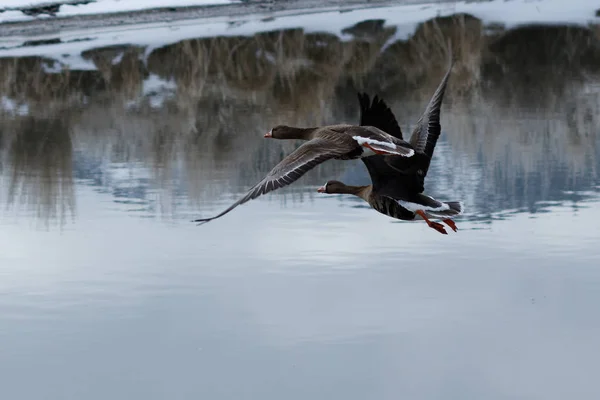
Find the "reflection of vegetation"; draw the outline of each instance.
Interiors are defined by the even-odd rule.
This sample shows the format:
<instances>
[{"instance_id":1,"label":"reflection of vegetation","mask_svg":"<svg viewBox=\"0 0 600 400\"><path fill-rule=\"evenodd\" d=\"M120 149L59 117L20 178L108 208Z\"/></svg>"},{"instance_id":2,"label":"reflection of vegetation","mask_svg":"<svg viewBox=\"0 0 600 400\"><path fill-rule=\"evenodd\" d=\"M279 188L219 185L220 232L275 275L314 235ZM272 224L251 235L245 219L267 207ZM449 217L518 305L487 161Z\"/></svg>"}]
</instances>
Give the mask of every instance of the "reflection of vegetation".
<instances>
[{"instance_id":1,"label":"reflection of vegetation","mask_svg":"<svg viewBox=\"0 0 600 400\"><path fill-rule=\"evenodd\" d=\"M132 46L114 46L96 50L88 51L81 54L84 59L90 59L95 65L110 89L126 99L135 99L141 94L142 82L148 75L143 63L140 58L143 54L143 48Z\"/></svg>"},{"instance_id":2,"label":"reflection of vegetation","mask_svg":"<svg viewBox=\"0 0 600 400\"><path fill-rule=\"evenodd\" d=\"M491 90L501 91L495 96L502 97L507 103L514 103L522 107L537 108L553 107L553 103L570 94L566 91L579 87L573 83L585 81L588 76L597 77L600 60L600 41L596 33L587 28L558 26L536 26L518 28L506 33L491 43L488 49L490 55L482 65L483 80L495 83L489 86Z\"/></svg>"},{"instance_id":3,"label":"reflection of vegetation","mask_svg":"<svg viewBox=\"0 0 600 400\"><path fill-rule=\"evenodd\" d=\"M455 175L441 173L437 188L464 186L469 193L484 191L507 206L514 206L511 194L547 191L551 185L573 186L579 176L595 173L598 96L585 95L587 82L597 82L600 62L600 31L599 27L535 26L507 30L498 26L486 27L475 17L461 14L423 22L408 40L394 40L396 29L379 20L364 21L342 31L349 41L327 33L306 33L299 29L264 32L249 36L205 38L185 40L149 51L138 46L114 46L86 51L81 57L95 66L96 70L72 71L50 59L31 57L0 59L0 94L18 103L27 102L30 114L17 129L9 161L18 172L28 163L39 163L32 170L42 170L43 159L35 160L22 149L38 146L59 146L47 153L69 159L54 172L64 178L70 164L70 142L58 132L57 142L46 142L39 127L49 116L61 112L70 117L51 131L71 132L74 141L89 154L110 155L111 160L152 162L152 172L164 184L183 174L193 199L213 188L207 181L231 182L230 176L238 173L239 179L229 190L256 180L296 144L261 140L262 132L278 123L306 125L357 121L356 90L365 90L382 95L393 107L399 121L413 124L443 74L446 64L445 40L451 39L457 60L444 103L453 113L443 112L443 123L451 145L474 155L483 152L485 159L472 182L452 180L472 168L474 160L440 159L449 171L465 168ZM321 165L305 179L316 184L339 167L339 163ZM10 142L4 132L14 121L2 120L0 126L6 146ZM154 85L163 82L174 87L172 95ZM63 188L45 189L45 193L63 192ZM571 174L562 174L555 165Z\"/></svg>"},{"instance_id":4,"label":"reflection of vegetation","mask_svg":"<svg viewBox=\"0 0 600 400\"><path fill-rule=\"evenodd\" d=\"M459 14L451 17L436 18L420 25L413 36L408 41L397 41L392 44L381 54L369 76L367 90L381 92L385 98L399 99L408 97L414 100L427 101L433 91L439 82L439 77L443 75L446 65L447 55L445 50L446 42L449 38L453 45L453 52L457 60L454 67L449 94L454 97L480 85L479 72L481 60L485 55L486 38L484 35L482 23L477 19L468 15Z\"/></svg>"},{"instance_id":5,"label":"reflection of vegetation","mask_svg":"<svg viewBox=\"0 0 600 400\"><path fill-rule=\"evenodd\" d=\"M24 206L38 218L48 223L57 220L63 225L68 213L75 213L75 198L73 188L72 153L72 145L67 126L61 120L23 118L15 128L17 132L8 149L8 156L9 166L11 170L8 194L8 204L17 204Z\"/></svg>"}]
</instances>

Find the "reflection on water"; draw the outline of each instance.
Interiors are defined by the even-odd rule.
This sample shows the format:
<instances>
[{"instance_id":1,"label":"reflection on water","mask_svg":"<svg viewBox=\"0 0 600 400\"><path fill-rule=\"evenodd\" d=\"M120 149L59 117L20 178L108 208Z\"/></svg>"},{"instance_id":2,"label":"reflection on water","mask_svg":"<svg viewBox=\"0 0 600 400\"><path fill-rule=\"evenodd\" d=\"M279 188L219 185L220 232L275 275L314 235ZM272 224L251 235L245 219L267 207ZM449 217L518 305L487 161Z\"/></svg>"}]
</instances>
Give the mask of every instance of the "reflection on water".
<instances>
[{"instance_id":1,"label":"reflection on water","mask_svg":"<svg viewBox=\"0 0 600 400\"><path fill-rule=\"evenodd\" d=\"M424 21L406 38L405 27L374 18L343 28L343 36L291 27L244 36L202 37L154 47L123 45L85 50L70 68L46 55L0 57L0 202L2 206L0 270L0 385L14 398L101 399L227 398L474 399L598 397L593 372L599 369L597 354L600 321L595 310L600 282L597 222L600 107L600 30L599 26L536 25L507 28L464 14ZM463 199L468 209L455 235L435 235L422 223L395 222L347 196L318 196L315 188L331 178L354 184L369 180L362 162L325 162L292 186L244 205L221 219L197 228L189 219L215 213L252 185L298 144L263 140L261 135L275 124L310 125L358 121L357 90L380 95L391 105L404 132L410 131L446 69L445 38L450 38L457 58L442 109L442 132L426 184L427 191L439 199ZM47 229L29 226L33 220Z\"/></svg>"},{"instance_id":2,"label":"reflection on water","mask_svg":"<svg viewBox=\"0 0 600 400\"><path fill-rule=\"evenodd\" d=\"M405 131L409 131L438 82L444 67L443 38L450 38L459 58L451 79L442 117L444 133L427 186L444 198L457 192L468 201L470 215L489 219L492 214L515 209L533 212L543 207L543 201L579 201L572 193L593 187L596 179L600 42L598 26L527 26L504 30L498 26L492 29L470 15L456 15L423 22L408 40L394 39L397 27L384 25L384 20L368 20L342 30L351 40L343 40L330 33L305 33L301 28L257 33L251 36L190 39L159 47L145 54L143 47L125 45L87 50L81 56L95 65L95 70L61 70L55 61L40 56L0 58L5 117L2 121L2 165L9 166L7 202L30 203L39 218L64 220L64 212L72 212L75 201L71 177L113 192L116 201L129 201L156 213L171 215L184 202L200 210L205 199L215 199L230 191L238 192L253 183L295 145L262 141L259 135L278 122L306 126L344 121L352 123L358 119L357 89L379 94L392 106ZM303 184L316 184L346 169L348 174L364 172L347 164L327 163L305 178ZM282 195L303 196L297 185Z\"/></svg>"},{"instance_id":3,"label":"reflection on water","mask_svg":"<svg viewBox=\"0 0 600 400\"><path fill-rule=\"evenodd\" d=\"M73 187L73 163L71 138L67 127L60 118L55 119L38 118L27 116L15 121L9 121L6 125L7 130L15 133L6 152L8 174L7 202L9 206L23 206L37 218L47 223L53 219L63 224L68 213L73 215L75 208L75 197ZM12 208L12 212L19 211Z\"/></svg>"}]
</instances>

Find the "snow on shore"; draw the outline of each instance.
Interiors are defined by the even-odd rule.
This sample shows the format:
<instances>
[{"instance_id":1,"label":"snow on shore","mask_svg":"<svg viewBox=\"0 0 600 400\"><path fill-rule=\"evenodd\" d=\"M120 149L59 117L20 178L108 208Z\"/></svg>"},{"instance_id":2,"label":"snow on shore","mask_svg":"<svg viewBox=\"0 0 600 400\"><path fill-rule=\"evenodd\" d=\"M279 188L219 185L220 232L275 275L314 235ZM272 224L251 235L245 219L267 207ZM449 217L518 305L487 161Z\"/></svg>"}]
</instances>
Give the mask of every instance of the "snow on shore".
<instances>
[{"instance_id":1,"label":"snow on shore","mask_svg":"<svg viewBox=\"0 0 600 400\"><path fill-rule=\"evenodd\" d=\"M81 57L81 52L94 48L123 44L144 46L147 54L155 48L186 39L219 36L252 35L258 32L300 27L306 32L329 32L343 39L350 38L341 31L361 21L372 19L384 19L387 26L397 26L396 39L406 39L414 33L418 24L435 17L463 13L471 14L486 23L500 23L509 28L520 24L539 23L560 23L584 25L600 21L595 15L596 3L586 0L517 0L511 1L495 0L482 2L459 2L377 7L342 12L336 11L308 10L291 15L268 15L274 17L266 19L264 14L251 15L235 20L227 17L97 28L47 35L20 37L13 36L0 38L0 57L35 55L45 56L56 60L72 69L96 69L92 62ZM227 0L139 0L133 1L99 0L87 6L96 7L103 3L103 12L117 11L116 4L122 10L126 3L129 7L159 5L214 3ZM42 3L28 0L4 0L3 4L19 4Z\"/></svg>"},{"instance_id":2,"label":"snow on shore","mask_svg":"<svg viewBox=\"0 0 600 400\"><path fill-rule=\"evenodd\" d=\"M93 14L124 12L132 12L157 8L172 7L200 6L209 5L228 4L240 1L238 0L57 0L53 1L47 0L38 1L24 0L2 0L0 3L0 11L0 22L25 21L43 18L47 18L51 16L66 17ZM25 14L22 10L26 10Z\"/></svg>"}]
</instances>

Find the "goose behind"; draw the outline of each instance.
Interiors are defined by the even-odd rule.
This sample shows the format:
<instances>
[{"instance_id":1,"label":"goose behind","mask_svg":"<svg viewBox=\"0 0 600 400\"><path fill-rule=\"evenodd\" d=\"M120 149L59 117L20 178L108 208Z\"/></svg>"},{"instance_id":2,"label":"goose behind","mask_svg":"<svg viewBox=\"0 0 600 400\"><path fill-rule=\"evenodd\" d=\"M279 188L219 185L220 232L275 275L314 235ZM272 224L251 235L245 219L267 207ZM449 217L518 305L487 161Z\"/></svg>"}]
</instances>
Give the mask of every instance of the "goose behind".
<instances>
[{"instance_id":1,"label":"goose behind","mask_svg":"<svg viewBox=\"0 0 600 400\"><path fill-rule=\"evenodd\" d=\"M412 145L400 138L395 137L376 127L363 125L359 126L346 124L338 124L319 127L303 128L281 125L276 126L264 135L265 138L270 138L284 140L311 140L320 138L326 140L332 145L343 143L353 148L346 157L346 159L360 158L376 154L387 155L393 159L397 156L412 157L415 153ZM352 138L352 145L347 139Z\"/></svg>"},{"instance_id":2,"label":"goose behind","mask_svg":"<svg viewBox=\"0 0 600 400\"><path fill-rule=\"evenodd\" d=\"M436 143L441 131L440 120L441 105L453 63L451 51L448 69L422 115L418 121L409 142L414 146L415 154L410 158L402 159L397 157L393 158L382 155L376 155L362 159L372 180L372 185L362 188L349 186L337 181L329 181L317 191L324 193L343 193L356 195L364 199L376 210L393 218L407 220L411 220L420 217L431 227L442 233L447 234L442 224L431 221L430 218L439 218L456 232L456 224L450 218L463 213L463 203L455 201L442 202L424 194L424 179L427 173ZM360 124L374 125L402 140L402 133L394 115L385 102L376 96L371 103L367 94L359 94L359 100L361 113Z\"/></svg>"}]
</instances>

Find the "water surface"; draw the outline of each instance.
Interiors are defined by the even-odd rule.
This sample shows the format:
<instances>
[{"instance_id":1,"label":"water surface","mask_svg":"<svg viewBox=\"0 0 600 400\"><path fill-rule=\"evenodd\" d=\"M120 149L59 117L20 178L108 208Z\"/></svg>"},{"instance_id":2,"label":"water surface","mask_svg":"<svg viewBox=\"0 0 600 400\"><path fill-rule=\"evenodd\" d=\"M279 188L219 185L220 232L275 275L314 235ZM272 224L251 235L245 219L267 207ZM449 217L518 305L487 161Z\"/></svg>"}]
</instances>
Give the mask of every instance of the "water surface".
<instances>
[{"instance_id":1,"label":"water surface","mask_svg":"<svg viewBox=\"0 0 600 400\"><path fill-rule=\"evenodd\" d=\"M600 392L596 377L600 364L600 286L598 136L600 42L598 26L529 25L506 28L465 14L424 21L405 39L406 26L373 19L346 28L345 37L293 28L241 36L188 39L151 49L129 45L90 49L79 55L95 68L63 70L46 55L1 57L2 118L0 122L0 205L0 386L7 399L163 399L167 398L358 399L532 399L597 398ZM447 36L458 56L442 109L442 133L426 183L427 192L440 199L465 201L467 213L456 220L460 232L441 235L421 222L393 221L354 198L318 194L315 188L332 178L355 184L369 182L361 161L324 163L291 186L245 204L219 220L197 227L189 220L219 212L244 193L296 145L261 138L275 124L313 125L358 121L357 90L380 95L390 104L407 136L444 73Z\"/></svg>"}]
</instances>

